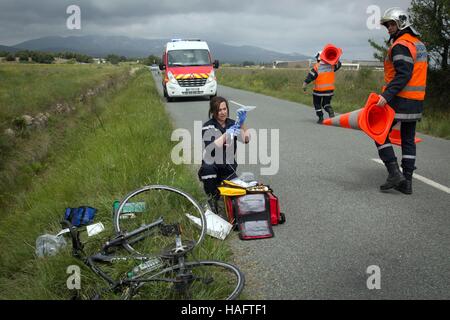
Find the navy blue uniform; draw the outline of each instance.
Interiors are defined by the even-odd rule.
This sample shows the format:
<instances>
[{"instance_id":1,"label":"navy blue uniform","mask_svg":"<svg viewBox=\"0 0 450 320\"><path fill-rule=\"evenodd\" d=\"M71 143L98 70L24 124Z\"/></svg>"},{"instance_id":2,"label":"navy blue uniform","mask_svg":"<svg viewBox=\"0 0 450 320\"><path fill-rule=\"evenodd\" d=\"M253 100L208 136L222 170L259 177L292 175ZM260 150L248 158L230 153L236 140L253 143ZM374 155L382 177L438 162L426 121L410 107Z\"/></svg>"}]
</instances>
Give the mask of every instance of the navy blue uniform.
<instances>
[{"instance_id":1,"label":"navy blue uniform","mask_svg":"<svg viewBox=\"0 0 450 320\"><path fill-rule=\"evenodd\" d=\"M415 138L416 126L417 121L421 119L423 110L423 101L403 98L396 95L407 85L413 74L414 66L413 58L409 49L401 44L397 44L392 49L391 53L395 70L395 77L387 86L386 90L381 94L395 111L395 119L393 126L398 122L401 121L402 159L402 166L404 175L407 179L411 179L413 171L415 170L416 150ZM384 144L380 145L376 143L380 159L385 163L397 162L393 147L388 137ZM394 41L403 34L411 31L407 29L399 32L390 40Z\"/></svg>"},{"instance_id":2,"label":"navy blue uniform","mask_svg":"<svg viewBox=\"0 0 450 320\"><path fill-rule=\"evenodd\" d=\"M237 145L236 141L238 137L234 137L233 142L227 146L224 145L221 150L222 156L219 154L216 156L214 141L222 135L231 127L235 124L234 120L227 118L225 122L225 127L223 127L218 123L216 119L213 118L203 124L202 132L202 136L205 147L203 155L202 165L198 173L199 178L203 183L204 189L206 194L212 197L216 197L218 194L217 188L223 180L227 180L236 178L236 173L237 165L235 156Z\"/></svg>"}]
</instances>

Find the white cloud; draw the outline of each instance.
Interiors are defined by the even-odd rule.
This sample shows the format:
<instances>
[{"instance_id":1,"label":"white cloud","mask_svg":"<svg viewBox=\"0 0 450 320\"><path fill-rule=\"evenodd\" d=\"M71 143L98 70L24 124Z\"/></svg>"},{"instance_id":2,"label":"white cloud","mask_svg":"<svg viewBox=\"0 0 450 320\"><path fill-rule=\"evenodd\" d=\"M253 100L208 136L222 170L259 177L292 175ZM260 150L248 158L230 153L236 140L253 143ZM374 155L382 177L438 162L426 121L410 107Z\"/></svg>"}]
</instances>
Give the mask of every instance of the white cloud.
<instances>
[{"instance_id":1,"label":"white cloud","mask_svg":"<svg viewBox=\"0 0 450 320\"><path fill-rule=\"evenodd\" d=\"M153 0L131 0L127 1L111 0L80 1L69 0L53 1L49 0L33 1L18 0L0 4L0 44L11 45L25 40L52 35L79 35L96 34L151 38L196 37L234 45L252 45L282 52L296 52L312 55L327 43L331 42L342 47L346 58L371 58L373 50L368 44L367 39L372 38L379 42L388 35L383 27L378 30L369 30L366 25L368 17L366 10L369 5L378 5L383 11L389 7L396 6L407 8L410 4L410 0L350 1L326 0L319 1L271 0L238 0L173 0L169 1ZM82 17L82 31L70 31L65 28L66 9L69 4L76 4L81 7Z\"/></svg>"}]
</instances>

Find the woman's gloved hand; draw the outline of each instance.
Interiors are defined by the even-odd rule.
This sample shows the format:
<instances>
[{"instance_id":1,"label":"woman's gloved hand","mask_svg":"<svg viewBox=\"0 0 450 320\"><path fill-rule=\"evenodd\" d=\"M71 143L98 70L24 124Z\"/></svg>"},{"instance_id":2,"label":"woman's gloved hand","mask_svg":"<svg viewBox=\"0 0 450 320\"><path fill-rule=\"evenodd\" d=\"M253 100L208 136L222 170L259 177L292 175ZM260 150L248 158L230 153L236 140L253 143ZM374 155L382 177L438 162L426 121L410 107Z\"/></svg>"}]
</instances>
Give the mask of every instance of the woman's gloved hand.
<instances>
[{"instance_id":1,"label":"woman's gloved hand","mask_svg":"<svg viewBox=\"0 0 450 320\"><path fill-rule=\"evenodd\" d=\"M246 119L247 113L247 111L245 109L241 108L237 110L237 119L236 123L239 127L240 128L244 123Z\"/></svg>"},{"instance_id":2,"label":"woman's gloved hand","mask_svg":"<svg viewBox=\"0 0 450 320\"><path fill-rule=\"evenodd\" d=\"M232 138L239 135L240 133L240 128L237 123L235 124L226 130L226 132L227 136L231 136Z\"/></svg>"}]
</instances>

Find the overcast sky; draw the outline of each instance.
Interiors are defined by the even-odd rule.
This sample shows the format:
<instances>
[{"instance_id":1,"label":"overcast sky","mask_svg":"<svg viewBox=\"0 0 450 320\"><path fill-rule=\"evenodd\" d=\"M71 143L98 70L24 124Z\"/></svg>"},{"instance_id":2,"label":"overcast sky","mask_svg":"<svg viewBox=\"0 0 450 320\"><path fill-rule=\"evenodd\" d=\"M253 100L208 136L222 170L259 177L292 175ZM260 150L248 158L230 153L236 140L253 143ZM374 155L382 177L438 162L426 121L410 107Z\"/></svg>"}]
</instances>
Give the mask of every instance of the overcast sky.
<instances>
[{"instance_id":1,"label":"overcast sky","mask_svg":"<svg viewBox=\"0 0 450 320\"><path fill-rule=\"evenodd\" d=\"M154 39L165 38L199 38L234 45L250 45L286 53L298 52L312 56L327 43L332 43L344 49L344 59L371 59L373 52L367 41L370 37L378 42L387 37L386 28L368 29L367 22L371 16L367 11L370 5L378 6L382 13L389 7L398 6L406 9L410 6L411 0L352 0L348 1L328 0L200 0L88 0L81 1L70 0L0 0L0 45L13 45L26 40L47 36L92 35L122 35L133 37ZM78 5L81 10L81 30L67 30L66 21L69 16L66 12L68 5Z\"/></svg>"}]
</instances>

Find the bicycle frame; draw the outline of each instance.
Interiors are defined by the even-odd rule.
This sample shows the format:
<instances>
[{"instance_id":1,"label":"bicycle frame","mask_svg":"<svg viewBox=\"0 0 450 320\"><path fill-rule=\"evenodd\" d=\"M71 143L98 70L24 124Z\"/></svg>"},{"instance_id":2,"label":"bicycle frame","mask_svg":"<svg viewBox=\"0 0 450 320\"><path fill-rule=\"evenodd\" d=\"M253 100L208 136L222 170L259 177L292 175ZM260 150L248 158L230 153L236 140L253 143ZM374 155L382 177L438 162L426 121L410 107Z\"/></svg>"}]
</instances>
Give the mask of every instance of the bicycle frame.
<instances>
[{"instance_id":1,"label":"bicycle frame","mask_svg":"<svg viewBox=\"0 0 450 320\"><path fill-rule=\"evenodd\" d=\"M119 280L115 280L97 266L96 263L113 263L119 261L135 260L142 261L148 260L155 257L153 256L138 255L132 256L117 256L111 255L111 248L122 248L124 242L135 243L145 238L144 233L158 227L161 229L163 234L168 235L175 233L176 237L176 246L174 250L175 253L180 253L184 256L187 252L186 248L182 244L180 234L179 226L169 225L164 225L164 219L161 217L154 222L143 226L130 232L120 233L112 239L104 244L101 251L91 256L86 256L84 252L84 246L80 239L78 228L72 225L69 221L65 220L61 222L63 228L68 228L72 240L73 256L81 260L96 274L106 281L110 285L109 289L113 291L119 287L136 285L140 280L124 278ZM180 258L184 262L184 257Z\"/></svg>"}]
</instances>

